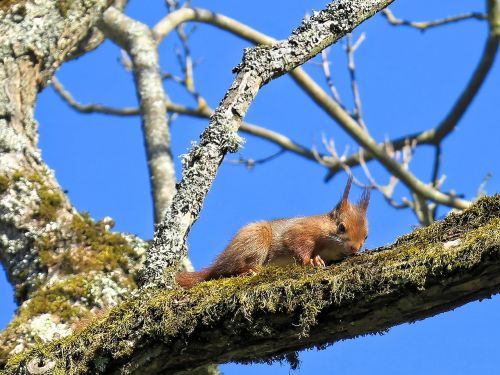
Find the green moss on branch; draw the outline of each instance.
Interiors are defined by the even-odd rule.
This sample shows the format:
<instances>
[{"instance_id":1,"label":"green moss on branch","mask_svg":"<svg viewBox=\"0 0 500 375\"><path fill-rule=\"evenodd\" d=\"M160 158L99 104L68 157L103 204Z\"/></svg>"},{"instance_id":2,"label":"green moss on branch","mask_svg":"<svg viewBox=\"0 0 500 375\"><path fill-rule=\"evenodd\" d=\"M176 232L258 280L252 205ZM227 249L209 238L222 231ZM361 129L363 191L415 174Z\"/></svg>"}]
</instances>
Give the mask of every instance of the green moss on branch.
<instances>
[{"instance_id":1,"label":"green moss on branch","mask_svg":"<svg viewBox=\"0 0 500 375\"><path fill-rule=\"evenodd\" d=\"M54 371L74 374L111 372L127 366L129 373L149 372L155 373L180 371L214 362L264 360L315 345L321 345L367 333L382 332L393 325L424 318L475 299L486 297L500 290L500 195L481 199L463 213L450 215L443 221L398 239L394 245L367 252L321 270L305 267L268 268L258 275L251 277L238 277L204 282L189 290L159 290L133 298L112 310L80 333L12 358L7 367L7 375L34 361L54 364Z\"/></svg>"},{"instance_id":2,"label":"green moss on branch","mask_svg":"<svg viewBox=\"0 0 500 375\"><path fill-rule=\"evenodd\" d=\"M103 271L108 272L116 269L120 269L127 274L130 273L130 261L137 263L139 259L139 255L122 234L111 231L113 224L106 220L95 222L88 214L74 215L68 226L39 238L36 244L42 263L48 267L56 267L61 274L72 274L93 271ZM131 286L135 287L135 282L132 277L130 280ZM60 248L61 244L68 244L67 248Z\"/></svg>"},{"instance_id":3,"label":"green moss on branch","mask_svg":"<svg viewBox=\"0 0 500 375\"><path fill-rule=\"evenodd\" d=\"M10 180L8 177L1 175L0 176L0 194L2 194L7 191L10 185Z\"/></svg>"}]
</instances>

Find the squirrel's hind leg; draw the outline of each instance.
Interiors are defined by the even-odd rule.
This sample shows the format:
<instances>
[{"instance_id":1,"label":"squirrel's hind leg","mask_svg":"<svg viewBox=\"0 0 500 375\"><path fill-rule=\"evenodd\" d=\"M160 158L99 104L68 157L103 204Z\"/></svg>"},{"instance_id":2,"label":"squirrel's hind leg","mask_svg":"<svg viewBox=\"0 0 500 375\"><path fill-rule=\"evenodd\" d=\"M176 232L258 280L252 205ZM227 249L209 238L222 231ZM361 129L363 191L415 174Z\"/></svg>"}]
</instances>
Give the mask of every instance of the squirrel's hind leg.
<instances>
[{"instance_id":1,"label":"squirrel's hind leg","mask_svg":"<svg viewBox=\"0 0 500 375\"><path fill-rule=\"evenodd\" d=\"M225 250L221 253L212 266L213 273L216 278L246 274L252 272L257 273L258 269L262 266L267 258L272 240L272 231L268 222L258 222L246 226L237 233Z\"/></svg>"},{"instance_id":2,"label":"squirrel's hind leg","mask_svg":"<svg viewBox=\"0 0 500 375\"><path fill-rule=\"evenodd\" d=\"M242 276L256 276L260 271L261 270L257 267L253 267L255 268L250 268L241 272L239 275Z\"/></svg>"}]
</instances>

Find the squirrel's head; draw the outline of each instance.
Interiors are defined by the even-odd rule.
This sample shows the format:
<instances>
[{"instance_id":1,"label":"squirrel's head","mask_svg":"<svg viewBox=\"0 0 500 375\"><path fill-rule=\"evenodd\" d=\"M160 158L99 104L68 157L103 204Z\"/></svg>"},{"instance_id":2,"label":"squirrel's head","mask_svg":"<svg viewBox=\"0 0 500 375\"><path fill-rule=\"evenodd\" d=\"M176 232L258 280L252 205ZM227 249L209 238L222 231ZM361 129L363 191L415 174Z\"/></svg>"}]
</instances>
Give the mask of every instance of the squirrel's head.
<instances>
[{"instance_id":1,"label":"squirrel's head","mask_svg":"<svg viewBox=\"0 0 500 375\"><path fill-rule=\"evenodd\" d=\"M370 189L365 189L358 203L354 204L348 201L349 192L352 182L352 175L350 175L347 182L342 198L330 214L335 226L336 233L334 235L341 240L345 249L346 255L358 252L363 246L368 235L367 209L370 197Z\"/></svg>"}]
</instances>

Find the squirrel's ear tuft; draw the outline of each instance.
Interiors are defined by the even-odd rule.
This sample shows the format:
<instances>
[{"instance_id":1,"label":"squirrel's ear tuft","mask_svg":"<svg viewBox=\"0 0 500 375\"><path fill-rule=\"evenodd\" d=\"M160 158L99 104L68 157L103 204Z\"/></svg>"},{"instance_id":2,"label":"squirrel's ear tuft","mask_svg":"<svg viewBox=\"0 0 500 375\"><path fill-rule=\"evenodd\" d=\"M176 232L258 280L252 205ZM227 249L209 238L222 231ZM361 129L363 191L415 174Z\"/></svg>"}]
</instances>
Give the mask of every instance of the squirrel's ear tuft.
<instances>
[{"instance_id":1,"label":"squirrel's ear tuft","mask_svg":"<svg viewBox=\"0 0 500 375\"><path fill-rule=\"evenodd\" d=\"M358 203L358 207L359 207L364 211L366 212L369 203L371 191L371 188L365 188L363 192L359 202Z\"/></svg>"},{"instance_id":2,"label":"squirrel's ear tuft","mask_svg":"<svg viewBox=\"0 0 500 375\"><path fill-rule=\"evenodd\" d=\"M338 203L335 209L342 212L348 209L348 198L353 179L353 178L352 174L349 174L347 182L344 191L341 201Z\"/></svg>"}]
</instances>

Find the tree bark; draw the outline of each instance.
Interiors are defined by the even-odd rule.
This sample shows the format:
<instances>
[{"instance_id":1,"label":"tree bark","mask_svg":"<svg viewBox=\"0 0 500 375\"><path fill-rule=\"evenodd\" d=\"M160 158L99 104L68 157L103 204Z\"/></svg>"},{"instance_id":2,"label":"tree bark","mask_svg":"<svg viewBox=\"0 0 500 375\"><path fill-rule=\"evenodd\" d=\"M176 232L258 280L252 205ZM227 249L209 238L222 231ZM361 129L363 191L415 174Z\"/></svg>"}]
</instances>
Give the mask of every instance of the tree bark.
<instances>
[{"instance_id":1,"label":"tree bark","mask_svg":"<svg viewBox=\"0 0 500 375\"><path fill-rule=\"evenodd\" d=\"M148 26L126 16L115 8L111 7L104 14L100 23L100 28L119 46L129 53L133 66L133 71L136 89L140 105L141 115L154 209L154 223L160 222L167 209L170 205L175 191L175 185L176 179L171 149L170 124L165 108L166 96L161 75L156 41L151 30Z\"/></svg>"},{"instance_id":2,"label":"tree bark","mask_svg":"<svg viewBox=\"0 0 500 375\"><path fill-rule=\"evenodd\" d=\"M88 319L98 310L119 304L135 285L135 274L142 260L147 243L134 237L111 232L112 222L109 218L97 223L87 216L79 214L72 206L50 170L42 160L38 146L38 125L33 115L38 91L44 88L60 64L79 53L94 48L99 40L90 43L89 39L94 32L94 26L110 2L106 0L88 0L70 1L60 0L55 1L6 1L0 7L0 234L0 259L15 290L19 308L15 318L0 335L0 364L11 354L19 352L33 344L37 337L44 341L70 334L83 319Z\"/></svg>"},{"instance_id":3,"label":"tree bark","mask_svg":"<svg viewBox=\"0 0 500 375\"><path fill-rule=\"evenodd\" d=\"M381 333L393 326L426 318L475 300L486 298L500 291L500 195L481 199L461 214L451 214L444 220L400 238L392 245L357 255L324 269L305 267L269 268L256 276L231 278L202 283L188 291L183 289L150 291L126 302L78 334L14 358L7 365L6 374L32 373L45 374L67 373L76 374L116 373L139 374L154 374L175 373L215 362L251 362L290 358L295 351L311 347L324 347L336 341L371 333Z\"/></svg>"}]
</instances>

